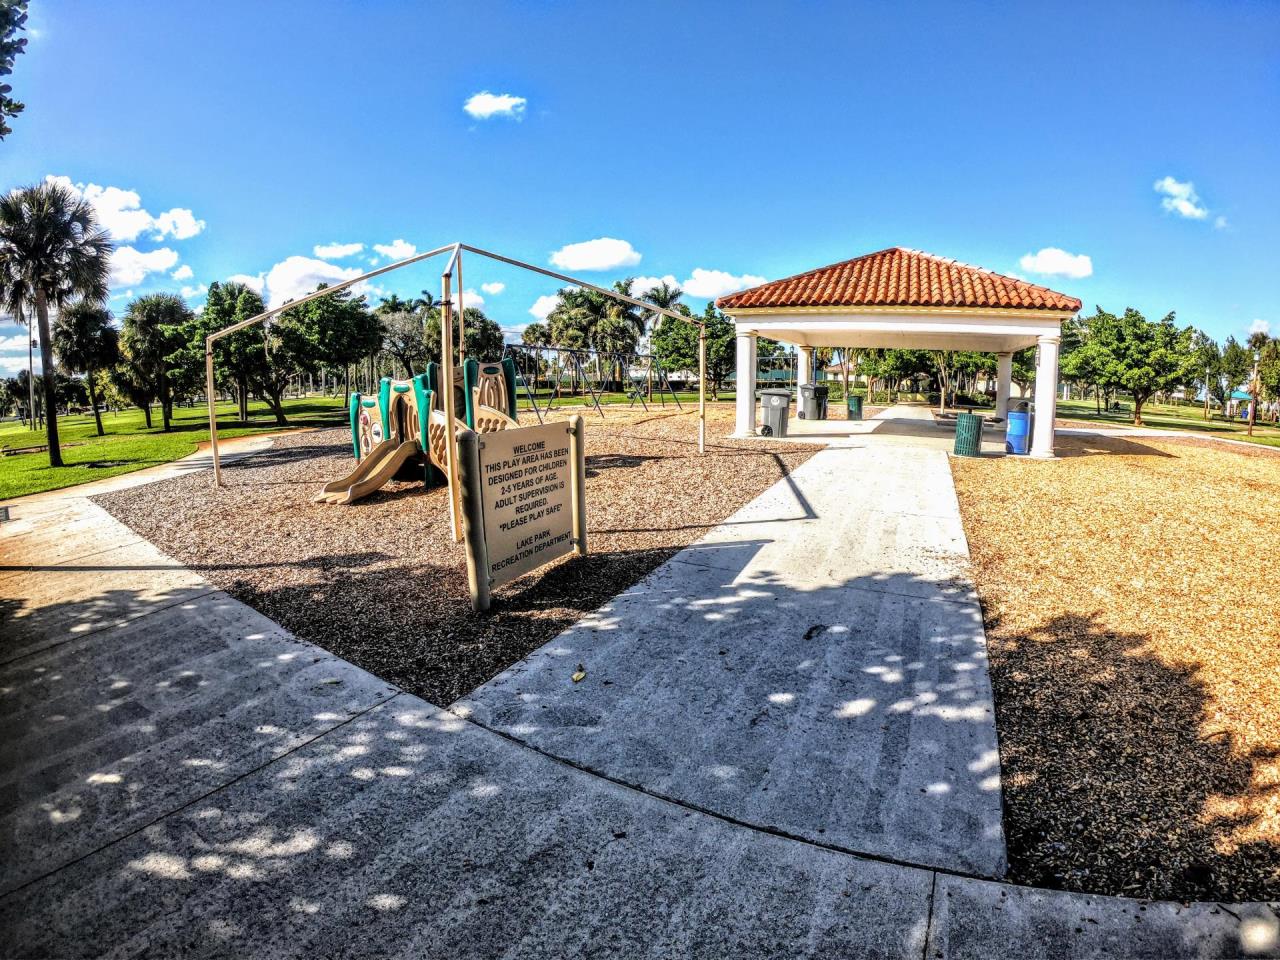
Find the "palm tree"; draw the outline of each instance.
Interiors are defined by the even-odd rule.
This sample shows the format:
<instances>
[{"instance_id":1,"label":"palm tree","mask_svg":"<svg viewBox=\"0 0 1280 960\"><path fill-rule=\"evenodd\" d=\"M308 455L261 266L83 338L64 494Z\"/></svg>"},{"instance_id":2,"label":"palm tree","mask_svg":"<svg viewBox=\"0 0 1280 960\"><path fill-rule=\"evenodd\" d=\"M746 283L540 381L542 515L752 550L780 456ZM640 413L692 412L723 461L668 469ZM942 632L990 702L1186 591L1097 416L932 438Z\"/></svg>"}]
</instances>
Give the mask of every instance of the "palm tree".
<instances>
[{"instance_id":1,"label":"palm tree","mask_svg":"<svg viewBox=\"0 0 1280 960\"><path fill-rule=\"evenodd\" d=\"M100 305L79 300L61 312L54 328L56 339L55 349L59 363L71 372L83 373L86 379L90 402L93 409L98 437L104 435L96 391L95 376L98 371L109 369L117 363L120 356L117 330L112 326L110 312Z\"/></svg>"},{"instance_id":2,"label":"palm tree","mask_svg":"<svg viewBox=\"0 0 1280 960\"><path fill-rule=\"evenodd\" d=\"M154 385L154 391L161 404L162 431L170 431L174 398L173 380L170 370L170 356L182 348L184 335L194 316L184 299L174 294L150 294L130 302L123 324L122 338L128 354Z\"/></svg>"},{"instance_id":3,"label":"palm tree","mask_svg":"<svg viewBox=\"0 0 1280 960\"><path fill-rule=\"evenodd\" d=\"M48 181L12 191L0 199L0 256L11 273L10 282L21 282L35 309L38 324L43 376L50 467L62 467L56 411L55 378L51 374L54 368L50 332L50 307L60 309L70 300L78 297L90 302L104 303L108 292L109 259L114 248L107 233L100 228L91 205L63 185Z\"/></svg>"}]
</instances>

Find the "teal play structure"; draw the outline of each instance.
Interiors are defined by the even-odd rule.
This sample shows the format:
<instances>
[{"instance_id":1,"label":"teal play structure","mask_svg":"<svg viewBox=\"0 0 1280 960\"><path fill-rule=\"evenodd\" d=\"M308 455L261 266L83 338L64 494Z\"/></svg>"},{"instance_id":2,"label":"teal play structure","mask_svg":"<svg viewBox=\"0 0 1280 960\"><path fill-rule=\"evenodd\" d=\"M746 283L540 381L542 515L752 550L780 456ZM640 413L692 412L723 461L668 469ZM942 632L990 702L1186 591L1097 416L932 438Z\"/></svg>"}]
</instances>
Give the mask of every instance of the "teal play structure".
<instances>
[{"instance_id":1,"label":"teal play structure","mask_svg":"<svg viewBox=\"0 0 1280 960\"><path fill-rule=\"evenodd\" d=\"M315 501L342 504L354 503L392 481L420 482L427 486L445 482L445 442L448 434L441 402L439 365L432 361L425 372L407 380L381 379L377 397L353 393L348 403L353 452L358 464L348 475L324 485ZM455 410L464 411L464 419L455 419L455 429L471 429L480 434L516 426L516 369L511 357L495 363L466 359L455 382Z\"/></svg>"}]
</instances>

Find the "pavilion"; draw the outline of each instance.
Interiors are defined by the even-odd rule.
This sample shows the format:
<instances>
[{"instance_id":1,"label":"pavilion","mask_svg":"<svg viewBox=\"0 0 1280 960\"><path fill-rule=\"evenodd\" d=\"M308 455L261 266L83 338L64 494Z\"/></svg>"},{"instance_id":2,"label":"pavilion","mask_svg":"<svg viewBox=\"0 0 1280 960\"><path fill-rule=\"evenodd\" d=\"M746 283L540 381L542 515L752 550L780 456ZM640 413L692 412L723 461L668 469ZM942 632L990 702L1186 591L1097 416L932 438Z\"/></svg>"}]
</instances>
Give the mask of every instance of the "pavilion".
<instances>
[{"instance_id":1,"label":"pavilion","mask_svg":"<svg viewBox=\"0 0 1280 960\"><path fill-rule=\"evenodd\" d=\"M756 337L760 336L795 345L799 351L798 384L814 381L814 348L892 348L991 352L997 356L997 417L1006 418L1011 388L1013 352L1037 345L1035 388L1036 419L1030 455L1043 458L1053 457L1060 326L1081 308L1080 300L1028 282L911 249L894 247L761 285L719 299L716 306L734 320L737 334L737 436L755 435Z\"/></svg>"}]
</instances>

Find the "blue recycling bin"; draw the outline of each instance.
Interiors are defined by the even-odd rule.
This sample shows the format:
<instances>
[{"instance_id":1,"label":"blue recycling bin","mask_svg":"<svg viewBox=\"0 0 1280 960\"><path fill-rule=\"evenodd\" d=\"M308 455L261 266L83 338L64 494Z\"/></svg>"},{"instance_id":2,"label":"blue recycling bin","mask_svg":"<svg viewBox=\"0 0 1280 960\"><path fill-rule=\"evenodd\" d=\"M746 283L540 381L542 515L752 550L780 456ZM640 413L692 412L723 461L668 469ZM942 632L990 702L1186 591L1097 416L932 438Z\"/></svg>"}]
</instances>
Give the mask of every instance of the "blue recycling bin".
<instances>
[{"instance_id":1,"label":"blue recycling bin","mask_svg":"<svg viewBox=\"0 0 1280 960\"><path fill-rule=\"evenodd\" d=\"M1018 455L1025 455L1029 453L1031 429L1031 414L1026 411L1014 411L1007 414L1006 440L1005 447L1007 453Z\"/></svg>"}]
</instances>

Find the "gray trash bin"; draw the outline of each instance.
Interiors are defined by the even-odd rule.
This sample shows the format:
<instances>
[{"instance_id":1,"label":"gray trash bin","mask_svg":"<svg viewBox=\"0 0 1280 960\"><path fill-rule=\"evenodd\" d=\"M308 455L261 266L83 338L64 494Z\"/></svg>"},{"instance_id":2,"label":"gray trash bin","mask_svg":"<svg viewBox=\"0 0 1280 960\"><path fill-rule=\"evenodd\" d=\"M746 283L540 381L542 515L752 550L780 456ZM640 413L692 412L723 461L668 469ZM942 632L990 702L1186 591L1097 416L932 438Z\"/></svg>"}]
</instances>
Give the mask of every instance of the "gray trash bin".
<instances>
[{"instance_id":1,"label":"gray trash bin","mask_svg":"<svg viewBox=\"0 0 1280 960\"><path fill-rule=\"evenodd\" d=\"M782 437L787 435L789 412L791 399L790 392L785 389L767 389L761 391L762 423L760 430L762 436L775 436Z\"/></svg>"},{"instance_id":2,"label":"gray trash bin","mask_svg":"<svg viewBox=\"0 0 1280 960\"><path fill-rule=\"evenodd\" d=\"M798 385L797 394L797 411L799 419L806 419L815 420L819 419L819 403L816 386L812 384Z\"/></svg>"}]
</instances>

